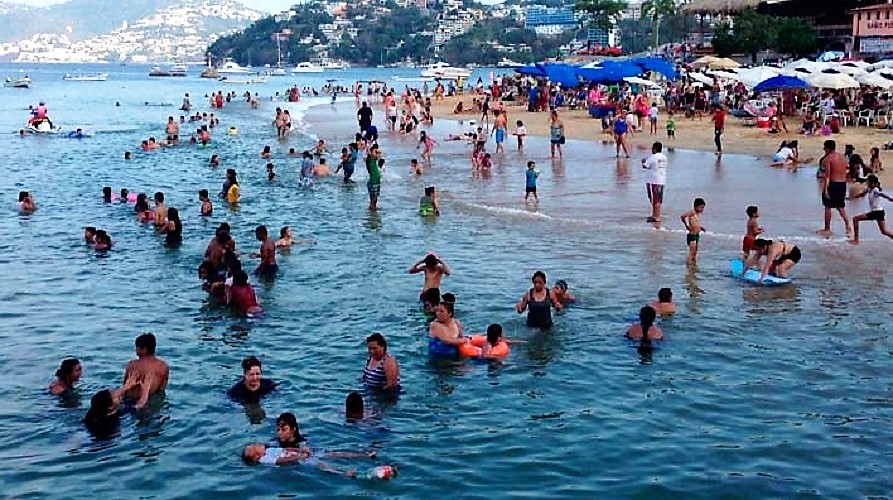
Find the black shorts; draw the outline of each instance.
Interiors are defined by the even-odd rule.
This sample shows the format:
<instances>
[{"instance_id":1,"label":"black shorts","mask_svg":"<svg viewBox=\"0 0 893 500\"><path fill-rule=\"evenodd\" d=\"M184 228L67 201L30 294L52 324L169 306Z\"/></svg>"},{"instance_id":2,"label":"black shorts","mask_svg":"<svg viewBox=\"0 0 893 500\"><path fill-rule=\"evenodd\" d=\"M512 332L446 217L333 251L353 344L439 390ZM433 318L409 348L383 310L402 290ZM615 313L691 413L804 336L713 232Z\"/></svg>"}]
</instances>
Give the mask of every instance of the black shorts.
<instances>
[{"instance_id":1,"label":"black shorts","mask_svg":"<svg viewBox=\"0 0 893 500\"><path fill-rule=\"evenodd\" d=\"M828 193L826 197L823 191L822 198L822 203L824 207L832 209L840 209L845 208L845 202L847 187L845 182L830 182L827 191Z\"/></svg>"},{"instance_id":2,"label":"black shorts","mask_svg":"<svg viewBox=\"0 0 893 500\"><path fill-rule=\"evenodd\" d=\"M537 192L537 190L536 186L531 187L529 186L528 185L525 189L525 192L528 193L532 193L536 194Z\"/></svg>"},{"instance_id":3,"label":"black shorts","mask_svg":"<svg viewBox=\"0 0 893 500\"><path fill-rule=\"evenodd\" d=\"M646 184L646 188L648 196L649 201L653 204L662 204L663 201L664 185L658 184Z\"/></svg>"},{"instance_id":4,"label":"black shorts","mask_svg":"<svg viewBox=\"0 0 893 500\"><path fill-rule=\"evenodd\" d=\"M882 222L885 221L885 210L875 210L869 212L865 214L865 220Z\"/></svg>"},{"instance_id":5,"label":"black shorts","mask_svg":"<svg viewBox=\"0 0 893 500\"><path fill-rule=\"evenodd\" d=\"M796 264L801 260L801 254L800 249L795 245L791 250L791 251L778 257L775 262L775 265L778 265L782 263L787 260L789 260Z\"/></svg>"}]
</instances>

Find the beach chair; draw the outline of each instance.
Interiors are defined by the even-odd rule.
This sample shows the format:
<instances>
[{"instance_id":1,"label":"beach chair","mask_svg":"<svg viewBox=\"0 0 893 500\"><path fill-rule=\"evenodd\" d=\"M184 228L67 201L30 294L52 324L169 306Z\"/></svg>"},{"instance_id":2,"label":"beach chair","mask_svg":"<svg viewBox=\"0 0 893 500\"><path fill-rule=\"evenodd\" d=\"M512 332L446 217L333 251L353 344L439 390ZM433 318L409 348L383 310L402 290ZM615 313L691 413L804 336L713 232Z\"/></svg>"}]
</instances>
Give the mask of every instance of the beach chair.
<instances>
[{"instance_id":1,"label":"beach chair","mask_svg":"<svg viewBox=\"0 0 893 500\"><path fill-rule=\"evenodd\" d=\"M857 121L856 126L860 125L864 121L866 127L870 127L875 119L875 114L874 110L867 109L869 110L863 110L858 113L857 117Z\"/></svg>"}]
</instances>

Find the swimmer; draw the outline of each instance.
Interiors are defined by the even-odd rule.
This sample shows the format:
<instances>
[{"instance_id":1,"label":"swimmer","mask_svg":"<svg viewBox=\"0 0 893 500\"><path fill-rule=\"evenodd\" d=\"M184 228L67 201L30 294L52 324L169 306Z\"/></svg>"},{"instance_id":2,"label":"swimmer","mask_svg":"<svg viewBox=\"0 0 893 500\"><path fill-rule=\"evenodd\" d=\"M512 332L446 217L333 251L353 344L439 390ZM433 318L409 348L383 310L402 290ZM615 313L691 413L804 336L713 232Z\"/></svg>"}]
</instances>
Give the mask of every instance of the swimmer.
<instances>
[{"instance_id":1,"label":"swimmer","mask_svg":"<svg viewBox=\"0 0 893 500\"><path fill-rule=\"evenodd\" d=\"M201 189L198 194L199 200L201 203L200 216L205 217L210 217L213 213L213 206L211 200L210 202L209 193L207 189Z\"/></svg>"},{"instance_id":2,"label":"swimmer","mask_svg":"<svg viewBox=\"0 0 893 500\"><path fill-rule=\"evenodd\" d=\"M166 226L166 208L164 204L164 194L161 192L156 192L153 197L155 205L154 214L154 225L158 228Z\"/></svg>"},{"instance_id":3,"label":"swimmer","mask_svg":"<svg viewBox=\"0 0 893 500\"><path fill-rule=\"evenodd\" d=\"M294 414L287 412L279 415L276 420L276 433L278 445L283 448L298 448L306 441L300 432L297 420Z\"/></svg>"},{"instance_id":4,"label":"swimmer","mask_svg":"<svg viewBox=\"0 0 893 500\"><path fill-rule=\"evenodd\" d=\"M706 204L702 198L696 198L693 203L693 210L684 213L679 217L688 232L686 240L688 248L687 264L692 265L695 263L699 244L700 234L704 229L700 221L700 216L704 211Z\"/></svg>"},{"instance_id":5,"label":"swimmer","mask_svg":"<svg viewBox=\"0 0 893 500\"><path fill-rule=\"evenodd\" d=\"M423 293L430 288L440 288L442 277L451 275L451 271L447 264L433 253L427 253L423 258L408 269L409 274L415 274L423 272L425 277L423 287L420 296L420 301Z\"/></svg>"},{"instance_id":6,"label":"swimmer","mask_svg":"<svg viewBox=\"0 0 893 500\"><path fill-rule=\"evenodd\" d=\"M748 206L746 212L748 219L746 226L746 233L742 242L742 260L746 261L749 257L756 238L764 232L763 228L759 226L758 220L759 216L759 210L757 206Z\"/></svg>"},{"instance_id":7,"label":"swimmer","mask_svg":"<svg viewBox=\"0 0 893 500\"><path fill-rule=\"evenodd\" d=\"M202 290L204 291L216 299L225 299L225 282L221 279L219 274L210 261L203 260L198 269L198 275L200 280L202 280Z\"/></svg>"},{"instance_id":8,"label":"swimmer","mask_svg":"<svg viewBox=\"0 0 893 500\"><path fill-rule=\"evenodd\" d=\"M99 391L91 398L90 407L83 420L88 431L94 436L101 439L105 439L114 435L117 431L120 417L122 413L119 409L122 397L128 392L140 387L149 387L145 380L141 380L136 376L126 377L124 384L115 390L104 389Z\"/></svg>"},{"instance_id":9,"label":"swimmer","mask_svg":"<svg viewBox=\"0 0 893 500\"><path fill-rule=\"evenodd\" d=\"M131 198L129 190L126 188L122 188L120 191L119 200L123 203L132 201L129 199ZM135 198L134 196L134 200L135 202Z\"/></svg>"},{"instance_id":10,"label":"swimmer","mask_svg":"<svg viewBox=\"0 0 893 500\"><path fill-rule=\"evenodd\" d=\"M400 372L398 364L395 358L387 352L387 341L381 333L375 332L367 337L366 342L369 356L362 372L361 380L366 388L389 393L395 396L400 390Z\"/></svg>"},{"instance_id":11,"label":"swimmer","mask_svg":"<svg viewBox=\"0 0 893 500\"><path fill-rule=\"evenodd\" d=\"M243 378L237 382L227 391L227 395L232 399L240 403L255 404L259 403L260 399L274 391L276 387L276 383L271 380L262 378L262 365L259 359L253 356L243 359L241 364L243 371Z\"/></svg>"},{"instance_id":12,"label":"swimmer","mask_svg":"<svg viewBox=\"0 0 893 500\"><path fill-rule=\"evenodd\" d=\"M421 300L423 307L423 313L426 315L433 315L435 307L441 303L442 299L440 292L440 288L430 288L421 294Z\"/></svg>"},{"instance_id":13,"label":"swimmer","mask_svg":"<svg viewBox=\"0 0 893 500\"><path fill-rule=\"evenodd\" d=\"M658 300L650 302L649 306L655 310L658 315L667 316L675 314L676 310L676 306L673 300L672 290L669 288L661 288L658 293Z\"/></svg>"},{"instance_id":14,"label":"swimmer","mask_svg":"<svg viewBox=\"0 0 893 500\"><path fill-rule=\"evenodd\" d=\"M269 145L265 145L260 155L261 159L269 160L271 157L271 149Z\"/></svg>"},{"instance_id":15,"label":"swimmer","mask_svg":"<svg viewBox=\"0 0 893 500\"><path fill-rule=\"evenodd\" d=\"M424 217L435 216L440 216L439 203L434 186L429 186L424 189L424 194L419 201L419 215Z\"/></svg>"},{"instance_id":16,"label":"swimmer","mask_svg":"<svg viewBox=\"0 0 893 500\"><path fill-rule=\"evenodd\" d=\"M267 163L266 165L266 169L267 177L269 182L274 182L276 177L276 174L274 170L274 164L272 163Z\"/></svg>"},{"instance_id":17,"label":"swimmer","mask_svg":"<svg viewBox=\"0 0 893 500\"><path fill-rule=\"evenodd\" d=\"M135 351L138 359L132 360L127 363L123 379L126 381L133 377L143 381L143 390L135 393L131 391L125 393L132 399L137 400L135 407L140 408L146 404L150 395L164 392L169 378L169 368L166 362L155 356L156 348L156 338L150 332L137 337L135 341Z\"/></svg>"},{"instance_id":18,"label":"swimmer","mask_svg":"<svg viewBox=\"0 0 893 500\"><path fill-rule=\"evenodd\" d=\"M113 201L113 197L112 188L108 186L106 186L102 188L103 194L103 200L105 203L109 203Z\"/></svg>"},{"instance_id":19,"label":"swimmer","mask_svg":"<svg viewBox=\"0 0 893 500\"><path fill-rule=\"evenodd\" d=\"M257 301L254 289L248 281L248 275L244 271L240 270L233 274L233 283L230 287L227 293L227 304L234 308L239 313L245 315L256 315L262 313L262 309Z\"/></svg>"},{"instance_id":20,"label":"swimmer","mask_svg":"<svg viewBox=\"0 0 893 500\"><path fill-rule=\"evenodd\" d=\"M495 357L494 351L499 352L503 349L501 348L497 349L500 344L505 344L506 354L507 352L508 344L508 340L504 338L502 325L498 324L492 324L487 327L486 341L481 348L481 352L480 357L487 358ZM505 355L500 353L500 357Z\"/></svg>"},{"instance_id":21,"label":"swimmer","mask_svg":"<svg viewBox=\"0 0 893 500\"><path fill-rule=\"evenodd\" d=\"M313 155L318 158L330 152L327 148L323 139L319 139L317 143L313 149Z\"/></svg>"},{"instance_id":22,"label":"swimmer","mask_svg":"<svg viewBox=\"0 0 893 500\"><path fill-rule=\"evenodd\" d=\"M454 307L452 303L442 303L434 307L435 319L429 326L429 354L449 356L454 356L458 355L458 346L462 344L466 343L470 340L463 335L462 323L453 317L454 311Z\"/></svg>"},{"instance_id":23,"label":"swimmer","mask_svg":"<svg viewBox=\"0 0 893 500\"><path fill-rule=\"evenodd\" d=\"M313 171L313 177L323 177L330 176L331 172L327 164L326 158L319 158L318 164L314 166Z\"/></svg>"},{"instance_id":24,"label":"swimmer","mask_svg":"<svg viewBox=\"0 0 893 500\"><path fill-rule=\"evenodd\" d=\"M23 214L29 214L34 212L37 208L36 204L28 191L20 191L18 198L18 207L19 211Z\"/></svg>"},{"instance_id":25,"label":"swimmer","mask_svg":"<svg viewBox=\"0 0 893 500\"><path fill-rule=\"evenodd\" d=\"M161 231L165 234L165 245L168 247L178 247L182 242L182 224L179 218L179 213L177 209L173 207L167 208L167 219Z\"/></svg>"},{"instance_id":26,"label":"swimmer","mask_svg":"<svg viewBox=\"0 0 893 500\"><path fill-rule=\"evenodd\" d=\"M768 275L773 275L782 278L787 278L788 272L800 261L802 257L800 249L795 245L781 241L776 241L760 238L754 242L753 252L751 257L745 264L745 270L759 265L762 258L766 258L765 263L761 266L762 272L758 283L762 283L764 278Z\"/></svg>"},{"instance_id":27,"label":"swimmer","mask_svg":"<svg viewBox=\"0 0 893 500\"><path fill-rule=\"evenodd\" d=\"M292 232L289 226L286 226L280 229L280 238L276 241L275 245L276 247L285 249L297 244L309 244L313 245L317 244L317 240L308 240L292 239Z\"/></svg>"},{"instance_id":28,"label":"swimmer","mask_svg":"<svg viewBox=\"0 0 893 500\"><path fill-rule=\"evenodd\" d=\"M88 245L95 245L96 227L92 226L85 227L84 235L85 243Z\"/></svg>"},{"instance_id":29,"label":"swimmer","mask_svg":"<svg viewBox=\"0 0 893 500\"><path fill-rule=\"evenodd\" d=\"M126 160L130 160L132 157L132 153L129 151L125 151L124 155L124 159Z\"/></svg>"},{"instance_id":30,"label":"swimmer","mask_svg":"<svg viewBox=\"0 0 893 500\"><path fill-rule=\"evenodd\" d=\"M567 282L564 280L558 280L553 286L551 290L552 300L564 305L575 301L575 297L569 292Z\"/></svg>"},{"instance_id":31,"label":"swimmer","mask_svg":"<svg viewBox=\"0 0 893 500\"><path fill-rule=\"evenodd\" d=\"M410 170L412 174L417 175L417 176L422 175L423 171L421 166L418 160L414 158L410 160Z\"/></svg>"},{"instance_id":32,"label":"swimmer","mask_svg":"<svg viewBox=\"0 0 893 500\"><path fill-rule=\"evenodd\" d=\"M75 358L69 358L62 361L60 367L56 370L54 379L49 385L48 390L51 395L60 395L66 392L74 389L75 383L79 381L82 375L82 367L80 361Z\"/></svg>"},{"instance_id":33,"label":"swimmer","mask_svg":"<svg viewBox=\"0 0 893 500\"><path fill-rule=\"evenodd\" d=\"M313 178L314 163L312 159L313 157L310 151L305 150L302 154L302 160L300 166L299 181L299 185L304 186L311 186L313 183L312 176Z\"/></svg>"},{"instance_id":34,"label":"swimmer","mask_svg":"<svg viewBox=\"0 0 893 500\"><path fill-rule=\"evenodd\" d=\"M252 465L260 464L281 466L304 462L317 467L322 471L349 477L357 477L356 469L339 470L317 458L312 450L308 448L288 448L268 447L259 443L253 443L245 446L242 451L242 458L245 463ZM376 453L334 452L321 451L320 455L325 458L374 458Z\"/></svg>"},{"instance_id":35,"label":"swimmer","mask_svg":"<svg viewBox=\"0 0 893 500\"><path fill-rule=\"evenodd\" d=\"M275 256L275 245L268 235L268 231L265 225L259 225L255 231L256 239L262 243L258 252L250 254L251 258L259 258L262 260L255 270L255 274L266 277L275 277L278 269Z\"/></svg>"},{"instance_id":36,"label":"swimmer","mask_svg":"<svg viewBox=\"0 0 893 500\"><path fill-rule=\"evenodd\" d=\"M103 230L97 230L95 238L94 249L98 251L105 251L110 249L112 245L111 239L107 232Z\"/></svg>"},{"instance_id":37,"label":"swimmer","mask_svg":"<svg viewBox=\"0 0 893 500\"><path fill-rule=\"evenodd\" d=\"M141 222L147 222L153 219L153 215L148 203L147 195L143 193L138 194L134 207L134 210L137 216L137 219Z\"/></svg>"},{"instance_id":38,"label":"swimmer","mask_svg":"<svg viewBox=\"0 0 893 500\"><path fill-rule=\"evenodd\" d=\"M516 312L521 315L525 310L529 310L526 322L527 326L536 328L549 329L552 325L551 308L554 307L558 313L563 309L562 304L555 300L550 292L546 287L546 276L544 272L540 271L536 271L532 277L532 281L533 287L527 291L516 306Z\"/></svg>"},{"instance_id":39,"label":"swimmer","mask_svg":"<svg viewBox=\"0 0 893 500\"><path fill-rule=\"evenodd\" d=\"M347 420L361 420L366 418L366 414L362 395L356 392L352 392L347 395L345 402L345 415Z\"/></svg>"},{"instance_id":40,"label":"swimmer","mask_svg":"<svg viewBox=\"0 0 893 500\"><path fill-rule=\"evenodd\" d=\"M648 305L640 309L639 318L639 323L629 326L625 335L629 339L639 341L637 351L644 360L650 360L653 349L652 340L663 340L663 332L657 327L652 325L657 316L655 310Z\"/></svg>"},{"instance_id":41,"label":"swimmer","mask_svg":"<svg viewBox=\"0 0 893 500\"><path fill-rule=\"evenodd\" d=\"M219 166L219 157L217 154L213 154L210 159L209 162L209 167L211 168L215 168Z\"/></svg>"}]
</instances>

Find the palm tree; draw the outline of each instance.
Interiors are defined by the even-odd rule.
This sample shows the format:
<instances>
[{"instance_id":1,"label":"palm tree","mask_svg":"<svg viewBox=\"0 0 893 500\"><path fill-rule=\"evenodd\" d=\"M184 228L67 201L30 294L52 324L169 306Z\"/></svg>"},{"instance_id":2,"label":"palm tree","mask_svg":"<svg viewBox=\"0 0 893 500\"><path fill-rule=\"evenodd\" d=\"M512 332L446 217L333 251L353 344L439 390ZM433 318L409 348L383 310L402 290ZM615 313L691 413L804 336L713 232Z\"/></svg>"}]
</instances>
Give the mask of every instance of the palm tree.
<instances>
[{"instance_id":1,"label":"palm tree","mask_svg":"<svg viewBox=\"0 0 893 500\"><path fill-rule=\"evenodd\" d=\"M652 23L655 36L655 40L654 45L656 49L660 44L660 24L662 19L678 12L677 0L644 0L641 5L641 17L647 19Z\"/></svg>"}]
</instances>

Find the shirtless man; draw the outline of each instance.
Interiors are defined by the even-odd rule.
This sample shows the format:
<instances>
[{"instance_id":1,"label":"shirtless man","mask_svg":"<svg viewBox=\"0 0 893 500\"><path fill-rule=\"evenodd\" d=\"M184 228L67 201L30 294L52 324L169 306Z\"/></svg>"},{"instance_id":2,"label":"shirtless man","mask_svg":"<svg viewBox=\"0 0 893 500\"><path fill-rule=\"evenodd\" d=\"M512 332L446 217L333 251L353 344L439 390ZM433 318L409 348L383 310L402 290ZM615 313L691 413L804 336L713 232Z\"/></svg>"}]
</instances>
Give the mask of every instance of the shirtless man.
<instances>
[{"instance_id":1,"label":"shirtless man","mask_svg":"<svg viewBox=\"0 0 893 500\"><path fill-rule=\"evenodd\" d=\"M178 138L179 132L179 127L173 116L169 116L165 129L167 137L167 141L168 145L176 145L180 139Z\"/></svg>"},{"instance_id":2,"label":"shirtless man","mask_svg":"<svg viewBox=\"0 0 893 500\"><path fill-rule=\"evenodd\" d=\"M274 277L277 271L278 267L276 263L275 252L275 243L269 238L267 229L265 225L261 225L256 228L255 232L257 240L261 242L260 252L250 254L252 258L260 258L261 262L255 270L256 275L268 277Z\"/></svg>"},{"instance_id":3,"label":"shirtless man","mask_svg":"<svg viewBox=\"0 0 893 500\"><path fill-rule=\"evenodd\" d=\"M426 291L431 288L440 288L441 281L444 275L449 276L451 272L448 266L433 253L428 253L425 257L409 268L408 273L413 274L424 272L425 277L423 288L420 294L420 300L422 300Z\"/></svg>"},{"instance_id":4,"label":"shirtless man","mask_svg":"<svg viewBox=\"0 0 893 500\"><path fill-rule=\"evenodd\" d=\"M847 239L851 237L851 226L845 208L845 200L847 193L846 179L848 167L848 162L836 149L836 144L834 140L825 140L824 145L825 156L820 161L820 177L822 192L822 203L824 207L824 228L817 233L827 237L831 235L831 227L832 209L836 209L845 223Z\"/></svg>"},{"instance_id":5,"label":"shirtless man","mask_svg":"<svg viewBox=\"0 0 893 500\"><path fill-rule=\"evenodd\" d=\"M658 293L658 301L653 301L648 305L655 310L658 315L665 316L675 314L676 310L676 306L673 300L672 290L669 288L661 288Z\"/></svg>"},{"instance_id":6,"label":"shirtless man","mask_svg":"<svg viewBox=\"0 0 893 500\"><path fill-rule=\"evenodd\" d=\"M504 152L504 145L505 137L507 134L507 117L505 112L496 112L496 115L494 119L494 128L492 133L495 137L496 147L495 153Z\"/></svg>"},{"instance_id":7,"label":"shirtless man","mask_svg":"<svg viewBox=\"0 0 893 500\"><path fill-rule=\"evenodd\" d=\"M142 380L143 387L132 389L126 393L127 397L137 400L136 407L140 408L145 405L149 396L164 391L168 382L169 374L169 368L166 362L155 356L156 342L155 336L149 332L137 337L135 341L136 354L138 358L127 363L123 380L127 381L132 377Z\"/></svg>"},{"instance_id":8,"label":"shirtless man","mask_svg":"<svg viewBox=\"0 0 893 500\"><path fill-rule=\"evenodd\" d=\"M164 194L161 192L156 192L154 195L154 199L155 205L153 222L156 227L162 227L166 225L167 210L164 204Z\"/></svg>"}]
</instances>

